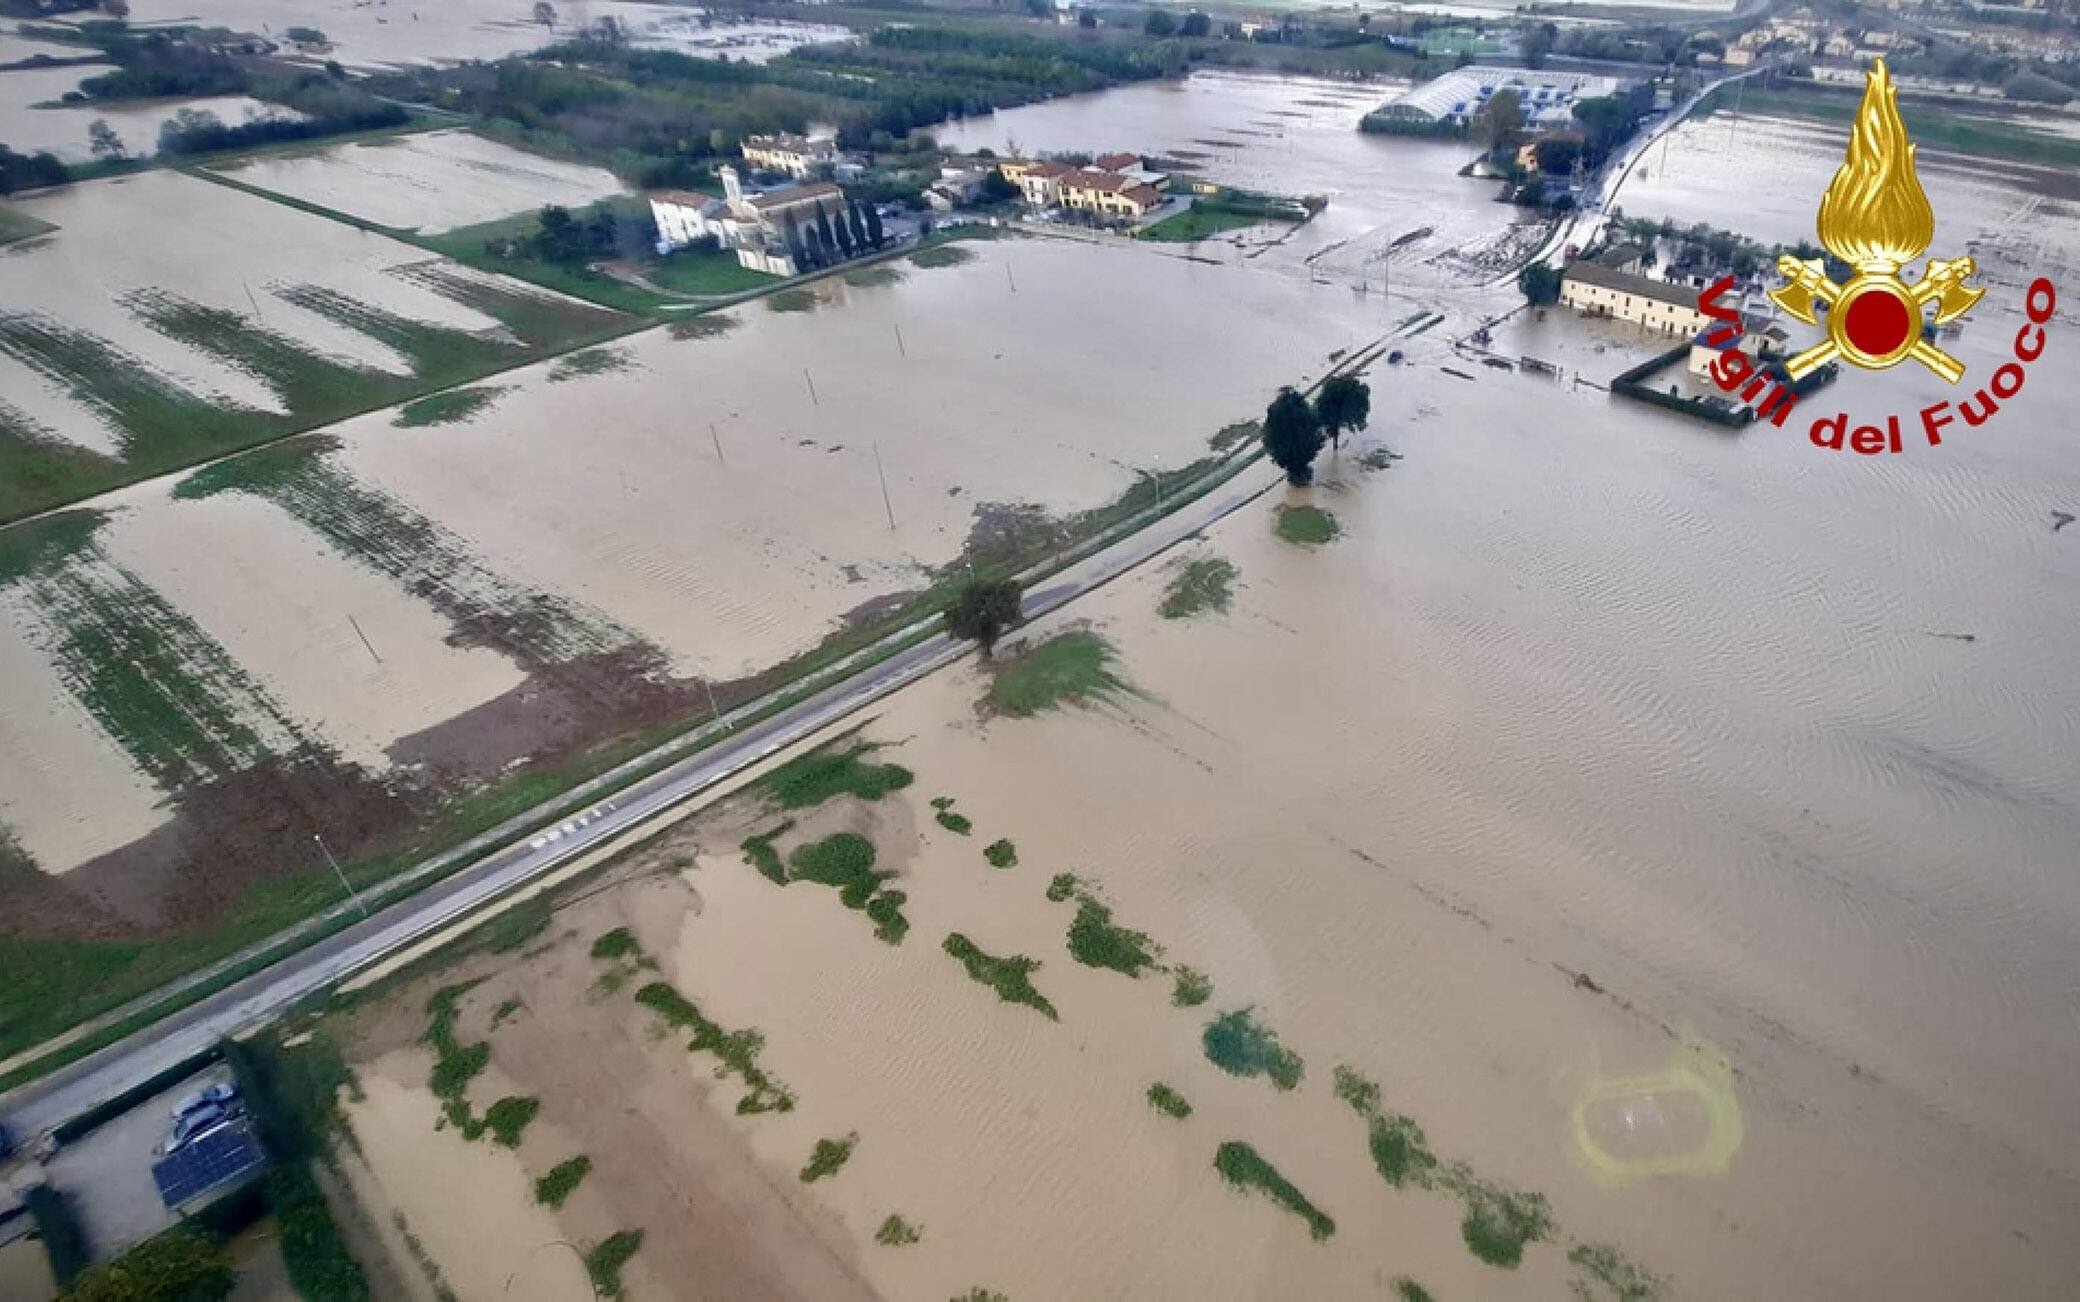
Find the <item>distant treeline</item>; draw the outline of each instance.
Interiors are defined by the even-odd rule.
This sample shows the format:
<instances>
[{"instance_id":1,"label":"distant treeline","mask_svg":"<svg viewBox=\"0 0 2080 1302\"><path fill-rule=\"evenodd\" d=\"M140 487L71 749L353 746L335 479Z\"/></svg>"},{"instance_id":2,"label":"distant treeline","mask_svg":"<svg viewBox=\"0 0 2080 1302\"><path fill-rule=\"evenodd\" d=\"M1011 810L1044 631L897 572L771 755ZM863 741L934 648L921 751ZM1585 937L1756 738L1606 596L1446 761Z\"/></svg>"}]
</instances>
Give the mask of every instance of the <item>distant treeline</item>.
<instances>
[{"instance_id":1,"label":"distant treeline","mask_svg":"<svg viewBox=\"0 0 2080 1302\"><path fill-rule=\"evenodd\" d=\"M320 138L359 131L383 129L404 125L411 115L395 104L380 103L317 118L259 118L233 125L206 111L184 110L163 125L157 142L160 153L177 156Z\"/></svg>"},{"instance_id":2,"label":"distant treeline","mask_svg":"<svg viewBox=\"0 0 2080 1302\"><path fill-rule=\"evenodd\" d=\"M18 153L0 143L0 195L63 184L71 180L70 170L55 156L47 151L28 154Z\"/></svg>"},{"instance_id":3,"label":"distant treeline","mask_svg":"<svg viewBox=\"0 0 2080 1302\"><path fill-rule=\"evenodd\" d=\"M395 98L467 111L500 124L499 134L546 152L597 160L642 186L685 185L705 171L708 159L731 154L746 134L804 130L810 122L835 122L841 144L857 148L947 120L1184 70L1182 51L1154 44L1111 45L1014 34L978 33L926 25L878 31L864 43L807 47L762 65L696 58L674 52L636 49L614 40L590 39L564 43L529 57L440 69L416 69L378 76L369 85Z\"/></svg>"}]
</instances>

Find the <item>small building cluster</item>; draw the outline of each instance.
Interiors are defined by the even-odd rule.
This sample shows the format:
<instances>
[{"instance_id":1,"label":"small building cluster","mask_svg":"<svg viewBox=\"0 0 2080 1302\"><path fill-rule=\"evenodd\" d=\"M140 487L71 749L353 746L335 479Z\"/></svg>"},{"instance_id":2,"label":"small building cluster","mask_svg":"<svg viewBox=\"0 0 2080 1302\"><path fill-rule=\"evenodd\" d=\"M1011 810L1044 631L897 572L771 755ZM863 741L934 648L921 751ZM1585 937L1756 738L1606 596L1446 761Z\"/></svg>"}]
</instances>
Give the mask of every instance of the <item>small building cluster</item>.
<instances>
[{"instance_id":1,"label":"small building cluster","mask_svg":"<svg viewBox=\"0 0 2080 1302\"><path fill-rule=\"evenodd\" d=\"M1469 126L1495 94L1507 90L1515 93L1524 124L1533 130L1572 127L1574 106L1578 101L1615 95L1635 83L1620 78L1577 72L1472 66L1454 70L1409 91L1375 111L1382 119Z\"/></svg>"},{"instance_id":2,"label":"small building cluster","mask_svg":"<svg viewBox=\"0 0 2080 1302\"><path fill-rule=\"evenodd\" d=\"M762 193L748 193L736 168L727 165L717 169L725 192L720 198L682 190L661 190L649 197L660 255L710 239L720 248L734 251L741 266L769 274L791 276L801 273L828 222L853 222L855 206L834 182L812 181ZM838 258L834 250L818 261Z\"/></svg>"},{"instance_id":3,"label":"small building cluster","mask_svg":"<svg viewBox=\"0 0 2080 1302\"><path fill-rule=\"evenodd\" d=\"M1695 337L1711 320L1698 308L1696 289L1643 274L1637 269L1644 251L1629 245L1612 250L1604 258L1572 262L1562 277L1559 302L1588 315L1632 322L1660 334Z\"/></svg>"},{"instance_id":4,"label":"small building cluster","mask_svg":"<svg viewBox=\"0 0 2080 1302\"><path fill-rule=\"evenodd\" d=\"M746 164L754 169L782 173L800 179L829 174L840 163L840 156L833 142L826 140L813 140L793 134L749 135L742 143L741 152Z\"/></svg>"},{"instance_id":5,"label":"small building cluster","mask_svg":"<svg viewBox=\"0 0 2080 1302\"><path fill-rule=\"evenodd\" d=\"M1006 159L996 166L1000 174L1020 191L1028 206L1039 211L1058 210L1082 214L1101 222L1138 222L1164 204L1170 177L1145 167L1140 156L1124 153L1102 155L1089 165L1081 166L1050 160Z\"/></svg>"}]
</instances>

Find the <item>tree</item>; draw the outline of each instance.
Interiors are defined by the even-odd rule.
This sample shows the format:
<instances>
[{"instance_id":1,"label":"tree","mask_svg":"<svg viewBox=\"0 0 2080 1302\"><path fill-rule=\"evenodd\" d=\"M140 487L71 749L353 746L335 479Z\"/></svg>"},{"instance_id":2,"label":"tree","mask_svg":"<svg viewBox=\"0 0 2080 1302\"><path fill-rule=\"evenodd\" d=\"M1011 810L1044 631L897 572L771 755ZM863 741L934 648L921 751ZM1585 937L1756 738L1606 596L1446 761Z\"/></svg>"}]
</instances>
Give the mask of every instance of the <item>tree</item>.
<instances>
[{"instance_id":1,"label":"tree","mask_svg":"<svg viewBox=\"0 0 2080 1302\"><path fill-rule=\"evenodd\" d=\"M1098 25L1097 17L1094 11L1087 7L1080 7L1077 11L1077 20L1079 28L1086 29L1095 29Z\"/></svg>"},{"instance_id":2,"label":"tree","mask_svg":"<svg viewBox=\"0 0 2080 1302\"><path fill-rule=\"evenodd\" d=\"M949 636L979 642L985 659L992 655L997 641L1020 618L1022 594L1018 584L1012 579L971 579L957 593L944 613L944 626Z\"/></svg>"},{"instance_id":3,"label":"tree","mask_svg":"<svg viewBox=\"0 0 2080 1302\"><path fill-rule=\"evenodd\" d=\"M1365 428L1369 420L1370 400L1369 386L1354 375L1338 374L1325 380L1317 393L1313 409L1318 423L1328 434L1334 447L1340 448L1340 434L1347 429L1354 433Z\"/></svg>"},{"instance_id":4,"label":"tree","mask_svg":"<svg viewBox=\"0 0 2080 1302\"><path fill-rule=\"evenodd\" d=\"M1558 300L1562 276L1560 271L1542 262L1534 262L1524 267L1518 278L1518 284L1528 304L1535 306L1550 305Z\"/></svg>"},{"instance_id":5,"label":"tree","mask_svg":"<svg viewBox=\"0 0 2080 1302\"><path fill-rule=\"evenodd\" d=\"M1477 114L1472 125L1472 136L1476 142L1495 150L1509 148L1521 135L1524 120L1516 91L1504 89L1494 93Z\"/></svg>"},{"instance_id":6,"label":"tree","mask_svg":"<svg viewBox=\"0 0 2080 1302\"><path fill-rule=\"evenodd\" d=\"M986 173L980 185L978 197L985 204L1001 203L1018 200L1021 196L1021 191L998 170L993 169Z\"/></svg>"},{"instance_id":7,"label":"tree","mask_svg":"<svg viewBox=\"0 0 2080 1302\"><path fill-rule=\"evenodd\" d=\"M1153 9L1148 12L1144 25L1144 34L1159 38L1168 37L1176 33L1178 25L1177 20L1165 10Z\"/></svg>"},{"instance_id":8,"label":"tree","mask_svg":"<svg viewBox=\"0 0 2080 1302\"><path fill-rule=\"evenodd\" d=\"M849 210L848 221L856 247L863 253L878 246L872 237L860 203L857 199L851 199L848 204Z\"/></svg>"},{"instance_id":9,"label":"tree","mask_svg":"<svg viewBox=\"0 0 2080 1302\"><path fill-rule=\"evenodd\" d=\"M823 203L819 200L816 206L815 230L821 249L822 257L835 258L839 245L835 237L833 226L828 211Z\"/></svg>"},{"instance_id":10,"label":"tree","mask_svg":"<svg viewBox=\"0 0 2080 1302\"><path fill-rule=\"evenodd\" d=\"M865 217L871 245L877 250L883 247L886 237L878 206L868 205L865 208Z\"/></svg>"},{"instance_id":11,"label":"tree","mask_svg":"<svg viewBox=\"0 0 2080 1302\"><path fill-rule=\"evenodd\" d=\"M832 259L818 227L812 224L805 228L804 234L809 261L812 266L819 268L829 265Z\"/></svg>"},{"instance_id":12,"label":"tree","mask_svg":"<svg viewBox=\"0 0 2080 1302\"><path fill-rule=\"evenodd\" d=\"M1325 440L1314 411L1305 399L1289 387L1281 390L1268 407L1262 427L1262 443L1271 460L1286 472L1289 483L1299 487L1310 484L1313 476L1312 465Z\"/></svg>"},{"instance_id":13,"label":"tree","mask_svg":"<svg viewBox=\"0 0 2080 1302\"><path fill-rule=\"evenodd\" d=\"M1533 26L1523 36L1520 49L1528 67L1538 69L1545 66L1547 56L1553 48L1558 34L1556 25L1550 21Z\"/></svg>"},{"instance_id":14,"label":"tree","mask_svg":"<svg viewBox=\"0 0 2080 1302\"><path fill-rule=\"evenodd\" d=\"M841 208L835 220L831 223L837 247L845 258L850 259L865 250L855 242L846 212Z\"/></svg>"},{"instance_id":15,"label":"tree","mask_svg":"<svg viewBox=\"0 0 2080 1302\"><path fill-rule=\"evenodd\" d=\"M554 7L546 0L537 0L532 9L533 20L540 25L553 29L557 22L557 13Z\"/></svg>"},{"instance_id":16,"label":"tree","mask_svg":"<svg viewBox=\"0 0 2080 1302\"><path fill-rule=\"evenodd\" d=\"M131 14L131 6L128 0L102 0L101 9L111 18L118 21L126 21Z\"/></svg>"},{"instance_id":17,"label":"tree","mask_svg":"<svg viewBox=\"0 0 2080 1302\"><path fill-rule=\"evenodd\" d=\"M120 160L126 156L127 149L120 137L106 119L97 118L89 126L90 151L95 157L111 160Z\"/></svg>"},{"instance_id":18,"label":"tree","mask_svg":"<svg viewBox=\"0 0 2080 1302\"><path fill-rule=\"evenodd\" d=\"M797 215L791 207L783 213L782 228L783 240L798 269L806 269L806 253Z\"/></svg>"},{"instance_id":19,"label":"tree","mask_svg":"<svg viewBox=\"0 0 2080 1302\"><path fill-rule=\"evenodd\" d=\"M1211 19L1205 12L1193 11L1185 16L1179 27L1179 35L1190 38L1203 38L1209 36L1211 29Z\"/></svg>"},{"instance_id":20,"label":"tree","mask_svg":"<svg viewBox=\"0 0 2080 1302\"><path fill-rule=\"evenodd\" d=\"M78 1302L210 1302L229 1295L237 1274L225 1252L203 1234L185 1226L167 1232L136 1246L118 1259L83 1273L65 1296Z\"/></svg>"},{"instance_id":21,"label":"tree","mask_svg":"<svg viewBox=\"0 0 2080 1302\"><path fill-rule=\"evenodd\" d=\"M1580 141L1562 137L1553 137L1537 141L1534 150L1537 166L1542 173L1562 175L1571 172L1582 153L1582 145Z\"/></svg>"}]
</instances>

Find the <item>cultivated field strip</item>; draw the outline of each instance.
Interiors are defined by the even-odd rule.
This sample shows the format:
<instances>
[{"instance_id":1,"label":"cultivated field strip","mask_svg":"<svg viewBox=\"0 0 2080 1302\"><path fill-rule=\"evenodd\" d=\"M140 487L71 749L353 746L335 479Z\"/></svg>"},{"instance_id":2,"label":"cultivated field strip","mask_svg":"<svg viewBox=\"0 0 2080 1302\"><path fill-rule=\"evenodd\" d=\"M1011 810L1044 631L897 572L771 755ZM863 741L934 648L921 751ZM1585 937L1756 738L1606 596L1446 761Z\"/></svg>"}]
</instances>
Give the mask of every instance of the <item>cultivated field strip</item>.
<instances>
[{"instance_id":1,"label":"cultivated field strip","mask_svg":"<svg viewBox=\"0 0 2080 1302\"><path fill-rule=\"evenodd\" d=\"M53 665L71 696L158 786L170 793L227 776L304 744L302 732L264 688L250 677L215 639L102 549L95 535L108 518L98 511L76 511L43 518L0 534L0 600Z\"/></svg>"},{"instance_id":2,"label":"cultivated field strip","mask_svg":"<svg viewBox=\"0 0 2080 1302\"><path fill-rule=\"evenodd\" d=\"M205 468L188 477L174 490L178 499L201 499L225 492L246 492L279 506L346 557L389 578L436 609L452 623L455 643L491 647L532 672L591 655L639 648L642 639L606 615L563 598L534 591L488 567L463 539L401 500L327 460L339 443L325 435L273 446Z\"/></svg>"}]
</instances>

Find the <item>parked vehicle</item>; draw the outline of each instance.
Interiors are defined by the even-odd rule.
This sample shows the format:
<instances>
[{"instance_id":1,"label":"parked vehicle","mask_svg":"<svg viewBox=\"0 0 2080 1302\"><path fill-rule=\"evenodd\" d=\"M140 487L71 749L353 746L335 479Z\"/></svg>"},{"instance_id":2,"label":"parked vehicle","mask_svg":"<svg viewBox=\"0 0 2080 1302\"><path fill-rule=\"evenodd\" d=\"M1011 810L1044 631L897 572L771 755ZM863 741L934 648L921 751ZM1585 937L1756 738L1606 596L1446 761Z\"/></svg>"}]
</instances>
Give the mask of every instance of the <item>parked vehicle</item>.
<instances>
[{"instance_id":1,"label":"parked vehicle","mask_svg":"<svg viewBox=\"0 0 2080 1302\"><path fill-rule=\"evenodd\" d=\"M239 1092L236 1084L228 1081L215 1083L190 1092L175 1103L171 1111L171 1119L177 1121L201 1108L213 1105L224 1108L238 1098Z\"/></svg>"},{"instance_id":2,"label":"parked vehicle","mask_svg":"<svg viewBox=\"0 0 2080 1302\"><path fill-rule=\"evenodd\" d=\"M163 1154L169 1155L179 1151L202 1134L216 1127L234 1115L231 1109L220 1103L206 1103L185 1114L175 1122L161 1150Z\"/></svg>"}]
</instances>

